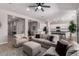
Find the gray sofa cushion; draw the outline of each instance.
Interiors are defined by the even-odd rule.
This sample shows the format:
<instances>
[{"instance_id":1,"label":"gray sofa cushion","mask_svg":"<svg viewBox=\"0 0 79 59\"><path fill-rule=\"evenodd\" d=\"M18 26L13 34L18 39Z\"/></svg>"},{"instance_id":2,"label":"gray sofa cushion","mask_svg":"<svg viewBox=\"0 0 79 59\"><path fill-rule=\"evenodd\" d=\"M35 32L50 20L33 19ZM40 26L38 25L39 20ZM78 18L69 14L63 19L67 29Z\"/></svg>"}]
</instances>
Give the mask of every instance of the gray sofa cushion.
<instances>
[{"instance_id":1,"label":"gray sofa cushion","mask_svg":"<svg viewBox=\"0 0 79 59\"><path fill-rule=\"evenodd\" d=\"M31 39L40 43L48 44L49 45L53 44L55 42L50 42L49 40L38 38L40 39L35 38Z\"/></svg>"},{"instance_id":2,"label":"gray sofa cushion","mask_svg":"<svg viewBox=\"0 0 79 59\"><path fill-rule=\"evenodd\" d=\"M59 42L59 36L57 35L51 35L54 36L53 41L49 41L47 38L48 36L52 36L50 35L40 35L40 38L35 38L35 36L33 36L31 40L39 43L43 46L41 47L50 48L50 46L56 46L57 42L58 40ZM43 37L42 38L42 36L43 36Z\"/></svg>"}]
</instances>

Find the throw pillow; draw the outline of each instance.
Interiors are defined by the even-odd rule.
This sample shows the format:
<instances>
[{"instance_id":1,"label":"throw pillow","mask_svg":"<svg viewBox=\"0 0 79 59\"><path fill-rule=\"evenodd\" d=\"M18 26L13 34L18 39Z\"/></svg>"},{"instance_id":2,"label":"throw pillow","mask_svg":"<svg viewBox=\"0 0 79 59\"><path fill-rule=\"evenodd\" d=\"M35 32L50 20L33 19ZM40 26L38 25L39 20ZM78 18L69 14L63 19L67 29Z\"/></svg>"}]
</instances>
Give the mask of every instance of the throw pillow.
<instances>
[{"instance_id":1,"label":"throw pillow","mask_svg":"<svg viewBox=\"0 0 79 59\"><path fill-rule=\"evenodd\" d=\"M48 39L49 41L53 41L54 36L49 36Z\"/></svg>"},{"instance_id":2,"label":"throw pillow","mask_svg":"<svg viewBox=\"0 0 79 59\"><path fill-rule=\"evenodd\" d=\"M61 56L65 56L67 51L67 45L62 43L58 41L57 44L56 48L55 49L57 53Z\"/></svg>"},{"instance_id":3,"label":"throw pillow","mask_svg":"<svg viewBox=\"0 0 79 59\"><path fill-rule=\"evenodd\" d=\"M40 34L36 34L35 38L40 38Z\"/></svg>"}]
</instances>

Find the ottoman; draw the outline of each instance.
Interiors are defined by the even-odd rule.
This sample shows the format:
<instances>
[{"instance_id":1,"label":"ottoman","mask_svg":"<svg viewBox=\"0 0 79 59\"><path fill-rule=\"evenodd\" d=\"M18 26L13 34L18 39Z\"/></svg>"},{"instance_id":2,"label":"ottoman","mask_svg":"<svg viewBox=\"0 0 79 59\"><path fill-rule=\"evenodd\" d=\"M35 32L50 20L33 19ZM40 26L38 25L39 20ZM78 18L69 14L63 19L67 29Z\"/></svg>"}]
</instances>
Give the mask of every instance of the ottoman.
<instances>
[{"instance_id":1,"label":"ottoman","mask_svg":"<svg viewBox=\"0 0 79 59\"><path fill-rule=\"evenodd\" d=\"M29 56L33 56L39 53L40 51L41 53L41 44L31 41L24 43L23 46L23 51L29 55Z\"/></svg>"}]
</instances>

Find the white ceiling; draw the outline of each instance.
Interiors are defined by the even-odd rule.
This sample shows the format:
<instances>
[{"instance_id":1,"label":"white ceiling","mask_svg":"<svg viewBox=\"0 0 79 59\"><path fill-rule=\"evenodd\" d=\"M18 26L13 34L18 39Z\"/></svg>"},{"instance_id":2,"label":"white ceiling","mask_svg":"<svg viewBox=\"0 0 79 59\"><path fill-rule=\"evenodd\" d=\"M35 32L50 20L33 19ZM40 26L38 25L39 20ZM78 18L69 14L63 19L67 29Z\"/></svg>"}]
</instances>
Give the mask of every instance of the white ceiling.
<instances>
[{"instance_id":1,"label":"white ceiling","mask_svg":"<svg viewBox=\"0 0 79 59\"><path fill-rule=\"evenodd\" d=\"M17 13L20 13L20 14L27 15L27 16L34 18L44 21L44 20L50 20L51 21L52 20L52 21L58 19L59 20L61 18L61 19L63 19L62 17L65 17L66 16L67 17L67 15L71 15L71 14L74 14L75 10L77 10L79 5L78 3L47 3L45 5L50 5L51 6L51 8L44 8L45 11L43 12L41 10L38 10L36 13L34 8L30 8L30 11L26 11L27 8L28 8L29 5L34 5L34 3L17 3L15 4L15 3L10 4L10 3L0 3L0 8L4 9L9 11L13 11ZM63 16L63 15L65 15ZM73 15L72 16L73 17ZM60 17L60 18L59 17Z\"/></svg>"}]
</instances>

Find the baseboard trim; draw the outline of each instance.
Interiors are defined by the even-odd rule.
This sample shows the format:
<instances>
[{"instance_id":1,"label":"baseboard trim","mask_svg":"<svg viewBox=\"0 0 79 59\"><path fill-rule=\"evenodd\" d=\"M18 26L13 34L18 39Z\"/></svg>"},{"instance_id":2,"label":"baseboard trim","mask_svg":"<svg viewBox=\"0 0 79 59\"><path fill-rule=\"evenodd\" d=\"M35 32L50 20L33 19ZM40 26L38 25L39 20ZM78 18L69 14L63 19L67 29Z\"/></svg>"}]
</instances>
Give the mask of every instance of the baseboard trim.
<instances>
[{"instance_id":1,"label":"baseboard trim","mask_svg":"<svg viewBox=\"0 0 79 59\"><path fill-rule=\"evenodd\" d=\"M9 42L2 42L4 43L0 43L0 45L8 43Z\"/></svg>"}]
</instances>

